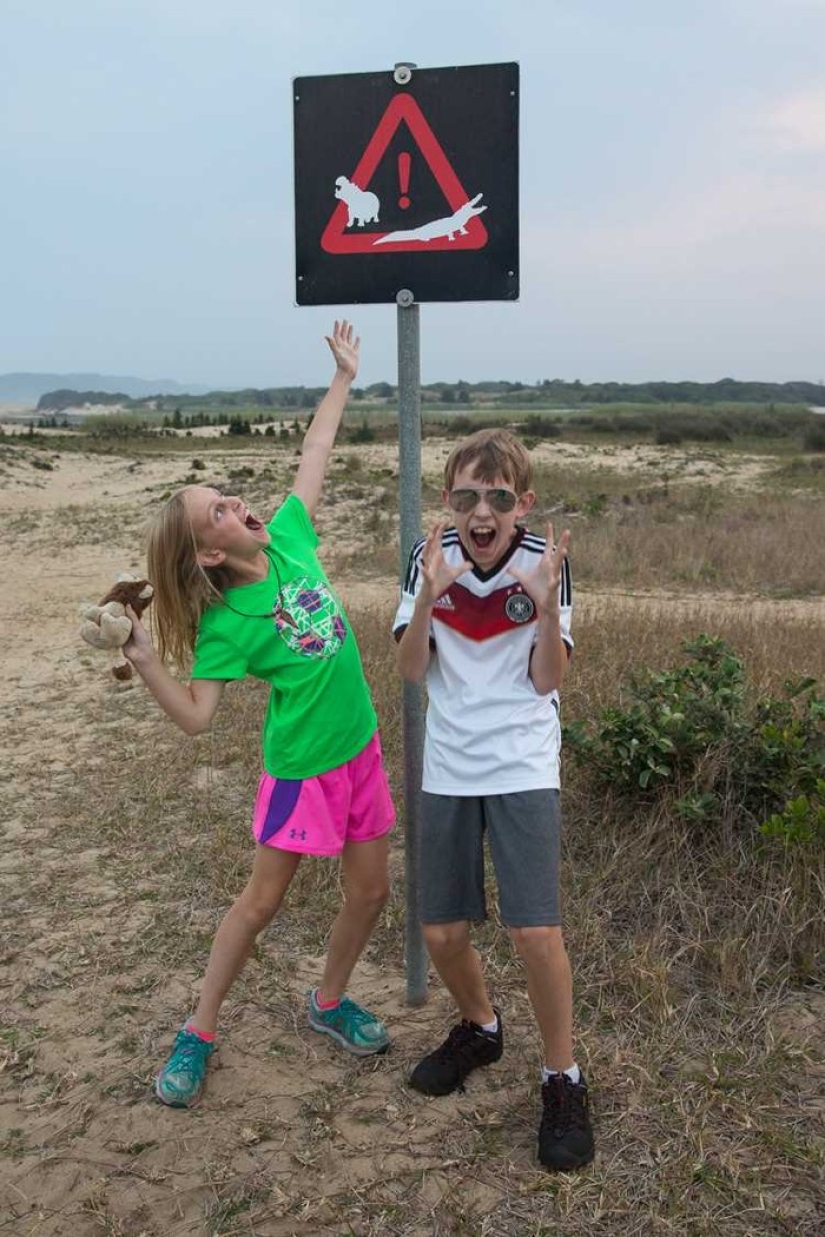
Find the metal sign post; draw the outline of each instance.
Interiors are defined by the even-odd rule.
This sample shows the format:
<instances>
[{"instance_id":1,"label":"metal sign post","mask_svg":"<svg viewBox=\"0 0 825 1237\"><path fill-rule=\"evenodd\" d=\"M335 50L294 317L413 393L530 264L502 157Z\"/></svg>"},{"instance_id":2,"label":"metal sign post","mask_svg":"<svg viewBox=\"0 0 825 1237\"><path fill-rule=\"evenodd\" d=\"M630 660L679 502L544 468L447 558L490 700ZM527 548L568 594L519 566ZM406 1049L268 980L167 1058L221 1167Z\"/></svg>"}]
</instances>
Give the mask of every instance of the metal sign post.
<instances>
[{"instance_id":1,"label":"metal sign post","mask_svg":"<svg viewBox=\"0 0 825 1237\"><path fill-rule=\"evenodd\" d=\"M400 539L399 578L403 579L410 551L421 529L420 323L418 307L408 289L398 292L397 326L399 421ZM404 754L405 848L406 901L405 918L406 997L410 1005L421 1005L427 1000L428 959L418 914L418 866L424 723L421 686L405 682L402 689L402 723Z\"/></svg>"},{"instance_id":2,"label":"metal sign post","mask_svg":"<svg viewBox=\"0 0 825 1237\"><path fill-rule=\"evenodd\" d=\"M517 300L519 291L518 147L519 71L515 63L424 69L401 61L391 71L293 79L295 175L296 303L301 306L390 302L397 304L398 348L400 516L400 577L404 576L411 547L421 531L421 448L419 304L426 301ZM407 683L403 687L404 786L406 817L406 958L408 1003L421 1005L427 998L428 961L418 916L418 857L424 727L421 687Z\"/></svg>"}]
</instances>

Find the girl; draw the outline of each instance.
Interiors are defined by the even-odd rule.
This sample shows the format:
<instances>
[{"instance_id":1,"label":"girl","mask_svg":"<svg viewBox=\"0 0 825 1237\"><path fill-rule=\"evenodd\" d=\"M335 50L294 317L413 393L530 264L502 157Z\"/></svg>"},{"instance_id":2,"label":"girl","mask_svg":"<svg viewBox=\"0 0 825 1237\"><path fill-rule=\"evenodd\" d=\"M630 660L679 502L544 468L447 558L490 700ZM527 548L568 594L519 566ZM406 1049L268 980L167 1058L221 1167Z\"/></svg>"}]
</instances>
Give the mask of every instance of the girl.
<instances>
[{"instance_id":1,"label":"girl","mask_svg":"<svg viewBox=\"0 0 825 1237\"><path fill-rule=\"evenodd\" d=\"M388 897L387 852L394 811L383 767L376 720L353 633L316 557L317 537L312 524L328 460L358 363L360 342L347 322L336 323L328 342L336 363L336 372L306 434L292 491L268 524L262 523L240 499L197 484L180 490L164 505L149 536L148 573L153 582L158 653L133 611L133 635L123 650L163 710L189 735L209 728L227 682L251 674L272 685L262 735L263 768L252 817L256 849L250 881L221 922L214 940L197 1008L177 1035L171 1055L155 1080L155 1093L164 1104L186 1108L198 1101L214 1046L220 1005L263 929L275 915L304 854L342 855L344 899L332 927L322 982L308 996L309 1025L358 1056L383 1052L390 1040L379 1019L344 995L348 980ZM166 658L184 666L194 653L190 682L185 685L166 668Z\"/></svg>"}]
</instances>

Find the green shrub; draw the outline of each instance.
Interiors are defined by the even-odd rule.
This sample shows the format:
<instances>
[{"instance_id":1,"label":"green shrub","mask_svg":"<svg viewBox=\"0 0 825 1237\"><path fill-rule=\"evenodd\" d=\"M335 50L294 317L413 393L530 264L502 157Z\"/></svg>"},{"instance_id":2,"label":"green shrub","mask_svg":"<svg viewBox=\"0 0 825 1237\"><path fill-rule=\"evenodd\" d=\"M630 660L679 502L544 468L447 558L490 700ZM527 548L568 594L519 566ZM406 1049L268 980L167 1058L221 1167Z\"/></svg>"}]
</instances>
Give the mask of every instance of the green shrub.
<instances>
[{"instance_id":1,"label":"green shrub","mask_svg":"<svg viewBox=\"0 0 825 1237\"><path fill-rule=\"evenodd\" d=\"M347 439L350 443L357 444L364 444L374 442L376 438L376 433L365 417L359 426L354 427L348 434Z\"/></svg>"},{"instance_id":2,"label":"green shrub","mask_svg":"<svg viewBox=\"0 0 825 1237\"><path fill-rule=\"evenodd\" d=\"M660 425L656 431L654 438L654 442L658 445L680 445L683 440L683 433L677 428L672 426Z\"/></svg>"},{"instance_id":3,"label":"green shrub","mask_svg":"<svg viewBox=\"0 0 825 1237\"><path fill-rule=\"evenodd\" d=\"M817 779L816 788L809 794L802 794L786 803L782 812L773 814L760 827L760 832L767 837L775 838L789 844L816 844L825 846L825 779Z\"/></svg>"},{"instance_id":4,"label":"green shrub","mask_svg":"<svg viewBox=\"0 0 825 1237\"><path fill-rule=\"evenodd\" d=\"M562 436L562 429L558 422L549 418L536 414L531 414L518 427L519 433L536 439L555 438Z\"/></svg>"},{"instance_id":5,"label":"green shrub","mask_svg":"<svg viewBox=\"0 0 825 1237\"><path fill-rule=\"evenodd\" d=\"M696 824L724 818L737 825L768 820L767 835L825 843L825 830L819 827L825 760L825 699L818 697L813 679L785 683L783 697L756 699L748 686L744 664L724 641L704 636L684 643L685 665L632 680L625 703L607 708L593 726L580 721L564 727L564 744L575 761L580 762L598 791L634 803L668 802L677 815Z\"/></svg>"},{"instance_id":6,"label":"green shrub","mask_svg":"<svg viewBox=\"0 0 825 1237\"><path fill-rule=\"evenodd\" d=\"M803 437L803 447L805 451L812 452L825 452L825 416L822 419L812 424L806 431Z\"/></svg>"},{"instance_id":7,"label":"green shrub","mask_svg":"<svg viewBox=\"0 0 825 1237\"><path fill-rule=\"evenodd\" d=\"M244 436L251 435L251 428L248 420L240 417L230 419L228 426L228 434L231 436Z\"/></svg>"}]
</instances>

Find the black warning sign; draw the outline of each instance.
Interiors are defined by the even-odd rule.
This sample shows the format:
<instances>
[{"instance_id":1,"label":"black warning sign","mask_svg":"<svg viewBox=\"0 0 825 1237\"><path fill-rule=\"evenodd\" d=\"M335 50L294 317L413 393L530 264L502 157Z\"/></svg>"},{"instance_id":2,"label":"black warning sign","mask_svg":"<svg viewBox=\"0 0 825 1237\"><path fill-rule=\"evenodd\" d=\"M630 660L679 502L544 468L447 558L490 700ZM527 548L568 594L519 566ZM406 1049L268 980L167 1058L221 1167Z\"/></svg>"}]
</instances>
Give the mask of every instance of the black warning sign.
<instances>
[{"instance_id":1,"label":"black warning sign","mask_svg":"<svg viewBox=\"0 0 825 1237\"><path fill-rule=\"evenodd\" d=\"M416 301L500 300L518 298L518 137L519 81L517 63L433 69L301 78L294 79L296 300L299 305L393 302L402 288L411 291Z\"/></svg>"}]
</instances>

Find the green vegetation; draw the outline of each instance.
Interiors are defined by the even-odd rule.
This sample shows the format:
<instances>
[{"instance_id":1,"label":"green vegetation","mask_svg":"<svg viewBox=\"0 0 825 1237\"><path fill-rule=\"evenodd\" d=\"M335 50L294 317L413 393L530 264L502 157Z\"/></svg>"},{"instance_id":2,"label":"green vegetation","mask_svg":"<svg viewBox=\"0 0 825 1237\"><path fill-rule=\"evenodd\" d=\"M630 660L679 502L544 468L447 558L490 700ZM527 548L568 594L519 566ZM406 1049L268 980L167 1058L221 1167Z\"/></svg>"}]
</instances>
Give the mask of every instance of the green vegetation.
<instances>
[{"instance_id":1,"label":"green vegetation","mask_svg":"<svg viewBox=\"0 0 825 1237\"><path fill-rule=\"evenodd\" d=\"M126 394L95 391L78 391L70 389L60 389L43 394L37 402L37 412L60 412L72 407L81 407L85 404L106 406L128 404L132 402Z\"/></svg>"},{"instance_id":2,"label":"green vegetation","mask_svg":"<svg viewBox=\"0 0 825 1237\"><path fill-rule=\"evenodd\" d=\"M815 843L820 846L825 846L825 779L819 778L812 791L789 800L782 811L774 814L760 827L765 836L779 839L792 845Z\"/></svg>"},{"instance_id":3,"label":"green vegetation","mask_svg":"<svg viewBox=\"0 0 825 1237\"><path fill-rule=\"evenodd\" d=\"M825 776L825 704L811 678L787 682L780 697L759 696L749 687L744 663L724 641L704 635L684 642L685 663L673 669L652 671L631 679L620 703L607 708L595 723L580 720L564 728L566 751L585 768L594 786L612 802L621 799L631 828L641 807L667 807L695 825L763 831L796 842L817 840L825 849L825 829L814 828Z\"/></svg>"},{"instance_id":4,"label":"green vegetation","mask_svg":"<svg viewBox=\"0 0 825 1237\"><path fill-rule=\"evenodd\" d=\"M519 381L439 382L421 385L422 405L523 409L527 406L564 410L623 405L656 408L691 406L751 405L763 407L772 414L778 406L825 406L825 385L807 382L769 383L726 380L710 383L687 382L601 383L542 379L531 385ZM139 399L104 392L61 390L45 393L38 402L37 412L57 411L85 405L119 404L135 411L148 410L185 415L231 410L290 410L314 407L325 391L323 387L286 386L261 389L252 388L195 395L156 396ZM354 388L352 395L355 403L395 403L398 388L387 382L378 382L364 388Z\"/></svg>"},{"instance_id":5,"label":"green vegetation","mask_svg":"<svg viewBox=\"0 0 825 1237\"><path fill-rule=\"evenodd\" d=\"M568 384L546 381L529 388L520 383L467 383L425 385L421 392L422 430L425 436L458 437L483 424L508 424L532 445L554 438L569 442L640 443L674 447L693 444L761 451L791 450L810 455L825 453L825 419L809 406L825 400L825 388L799 382L781 385L724 382L712 384ZM319 388L292 387L134 400L91 392L57 392L43 396L38 406L37 428L87 433L98 441L180 436L209 426L223 436L239 437L250 434L285 437L301 435L323 391ZM394 441L398 434L397 391L386 382L354 390L349 419L360 417L360 426L349 431L351 442ZM83 400L117 407L109 417L96 414L71 426L64 410L82 407Z\"/></svg>"}]
</instances>

